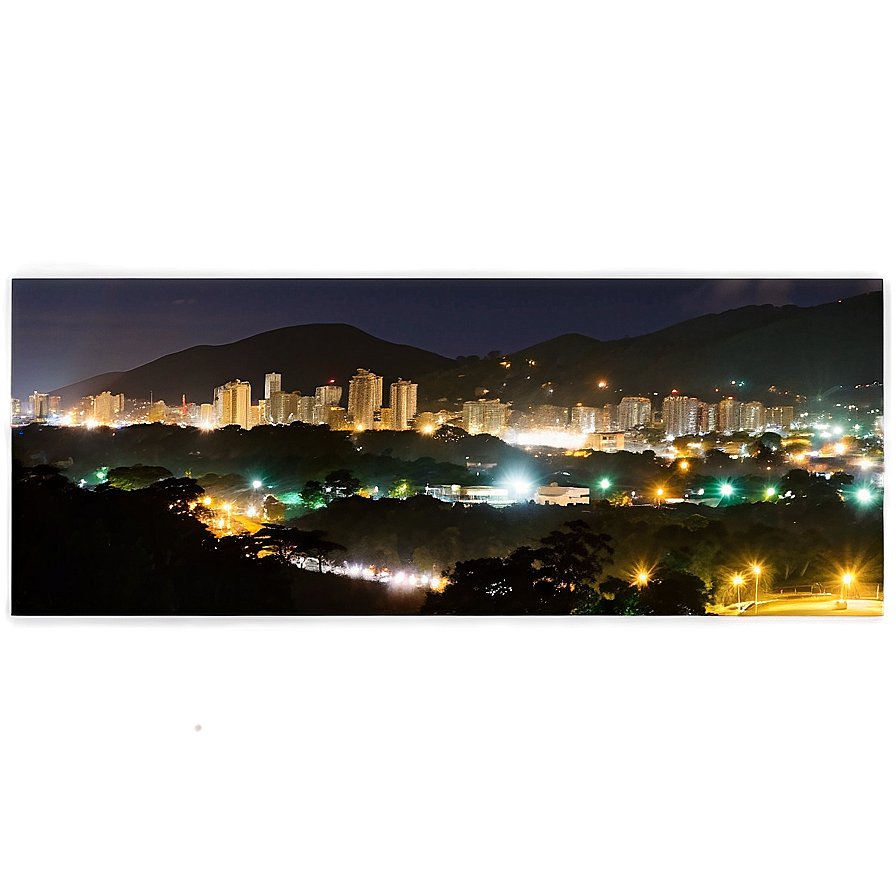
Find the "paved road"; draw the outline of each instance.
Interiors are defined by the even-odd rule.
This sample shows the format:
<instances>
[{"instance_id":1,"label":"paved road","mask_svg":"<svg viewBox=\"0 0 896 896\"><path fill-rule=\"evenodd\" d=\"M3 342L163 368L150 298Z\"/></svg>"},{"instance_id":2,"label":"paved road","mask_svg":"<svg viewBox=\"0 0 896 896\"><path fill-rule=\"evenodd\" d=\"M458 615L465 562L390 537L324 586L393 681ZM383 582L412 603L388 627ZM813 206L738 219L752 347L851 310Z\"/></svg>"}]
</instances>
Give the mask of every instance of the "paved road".
<instances>
[{"instance_id":1,"label":"paved road","mask_svg":"<svg viewBox=\"0 0 896 896\"><path fill-rule=\"evenodd\" d=\"M758 613L754 613L752 601L721 608L717 611L719 615L768 616L883 616L883 601L872 599L849 599L844 603L834 596L828 595L774 598L770 595L760 597Z\"/></svg>"}]
</instances>

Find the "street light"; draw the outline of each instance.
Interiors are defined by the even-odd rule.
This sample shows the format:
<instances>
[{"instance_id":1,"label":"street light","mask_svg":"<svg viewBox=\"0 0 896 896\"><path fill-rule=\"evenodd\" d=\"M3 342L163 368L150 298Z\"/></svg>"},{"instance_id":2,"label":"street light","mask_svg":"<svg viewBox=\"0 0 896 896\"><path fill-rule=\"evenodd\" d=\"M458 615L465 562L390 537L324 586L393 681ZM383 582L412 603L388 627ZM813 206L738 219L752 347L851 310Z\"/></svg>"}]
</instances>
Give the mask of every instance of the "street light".
<instances>
[{"instance_id":1,"label":"street light","mask_svg":"<svg viewBox=\"0 0 896 896\"><path fill-rule=\"evenodd\" d=\"M849 585L853 582L854 578L851 573L846 573L842 576L841 595L841 599L845 604L849 591Z\"/></svg>"},{"instance_id":2,"label":"street light","mask_svg":"<svg viewBox=\"0 0 896 896\"><path fill-rule=\"evenodd\" d=\"M736 594L736 603L740 603L741 594L742 588L745 582L744 577L739 574L735 574L732 579L732 583L735 587L737 589Z\"/></svg>"},{"instance_id":3,"label":"street light","mask_svg":"<svg viewBox=\"0 0 896 896\"><path fill-rule=\"evenodd\" d=\"M758 597L759 579L762 569L757 565L755 565L751 568L755 577L755 586L754 609L754 615L758 615Z\"/></svg>"}]
</instances>

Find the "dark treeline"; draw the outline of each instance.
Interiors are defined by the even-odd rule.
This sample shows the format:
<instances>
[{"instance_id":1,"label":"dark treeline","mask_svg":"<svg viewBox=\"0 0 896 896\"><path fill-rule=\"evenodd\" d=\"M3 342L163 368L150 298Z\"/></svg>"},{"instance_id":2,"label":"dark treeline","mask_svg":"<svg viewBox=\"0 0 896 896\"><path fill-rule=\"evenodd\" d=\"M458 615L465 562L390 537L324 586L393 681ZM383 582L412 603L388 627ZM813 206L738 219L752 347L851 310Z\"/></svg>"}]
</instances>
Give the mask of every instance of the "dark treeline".
<instances>
[{"instance_id":1,"label":"dark treeline","mask_svg":"<svg viewBox=\"0 0 896 896\"><path fill-rule=\"evenodd\" d=\"M79 488L50 466L24 468L14 461L12 491L12 612L23 615L231 615L383 614L415 612L422 601L420 594L401 594L374 583L300 570L290 563L289 549L261 557L246 548L245 540L237 537L216 539L188 508L203 492L193 479L169 479L134 491L105 486L92 490ZM261 539L255 547L270 546L270 540Z\"/></svg>"},{"instance_id":2,"label":"dark treeline","mask_svg":"<svg viewBox=\"0 0 896 896\"><path fill-rule=\"evenodd\" d=\"M731 574L760 559L768 572L767 586L780 587L834 580L840 567L862 568L865 581L881 582L883 557L882 511L880 506L868 509L841 500L829 481L812 479L799 471L787 480L799 479L807 488L784 502L739 503L718 507L689 504L661 507L615 507L604 501L588 507L568 507L519 504L500 509L482 505L449 504L423 496L400 500L369 501L358 496L338 501L286 524L326 530L331 538L346 547L346 561L395 568L412 567L421 572L449 570L455 562L487 557L502 558L521 546L532 546L568 521L585 521L592 531L609 535L614 552L608 571L623 578L636 568L658 566L697 577L715 591L726 587Z\"/></svg>"}]
</instances>

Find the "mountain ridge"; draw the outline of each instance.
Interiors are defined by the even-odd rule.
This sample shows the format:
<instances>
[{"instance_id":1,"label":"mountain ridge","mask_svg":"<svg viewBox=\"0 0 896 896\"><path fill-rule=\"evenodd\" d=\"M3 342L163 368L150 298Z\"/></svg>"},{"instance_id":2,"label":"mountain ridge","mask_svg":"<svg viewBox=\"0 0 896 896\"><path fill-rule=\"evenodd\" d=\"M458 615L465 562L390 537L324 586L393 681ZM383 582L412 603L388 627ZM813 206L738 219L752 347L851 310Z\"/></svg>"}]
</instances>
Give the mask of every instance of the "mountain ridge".
<instances>
[{"instance_id":1,"label":"mountain ridge","mask_svg":"<svg viewBox=\"0 0 896 896\"><path fill-rule=\"evenodd\" d=\"M307 394L332 378L347 391L348 379L361 367L383 376L385 385L401 377L419 383L420 409L486 396L520 404L601 405L627 394L666 394L672 389L708 400L726 391L734 379L740 398L763 398L772 387L810 395L843 385L883 380L883 303L881 290L817 306L753 305L702 315L641 336L604 340L571 332L496 358L454 360L410 345L388 342L345 323L295 325L254 334L224 345L196 345L128 370L105 373L54 390L68 407L82 396L107 390L134 398L153 398L176 404L184 394L191 403L211 402L214 387L238 378L252 383L254 401L262 394L265 372L281 372L283 389Z\"/></svg>"}]
</instances>

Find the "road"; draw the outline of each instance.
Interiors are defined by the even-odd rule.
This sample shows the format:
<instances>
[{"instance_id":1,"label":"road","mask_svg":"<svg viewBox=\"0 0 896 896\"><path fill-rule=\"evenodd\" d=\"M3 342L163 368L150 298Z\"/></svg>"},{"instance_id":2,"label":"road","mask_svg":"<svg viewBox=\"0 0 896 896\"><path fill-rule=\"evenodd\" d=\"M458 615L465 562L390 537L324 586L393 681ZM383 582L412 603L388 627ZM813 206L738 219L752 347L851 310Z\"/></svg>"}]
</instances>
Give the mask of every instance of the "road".
<instances>
[{"instance_id":1,"label":"road","mask_svg":"<svg viewBox=\"0 0 896 896\"><path fill-rule=\"evenodd\" d=\"M834 595L777 596L773 595L761 595L756 613L752 601L719 608L713 611L719 615L750 616L883 616L883 599L851 598L844 602Z\"/></svg>"}]
</instances>

